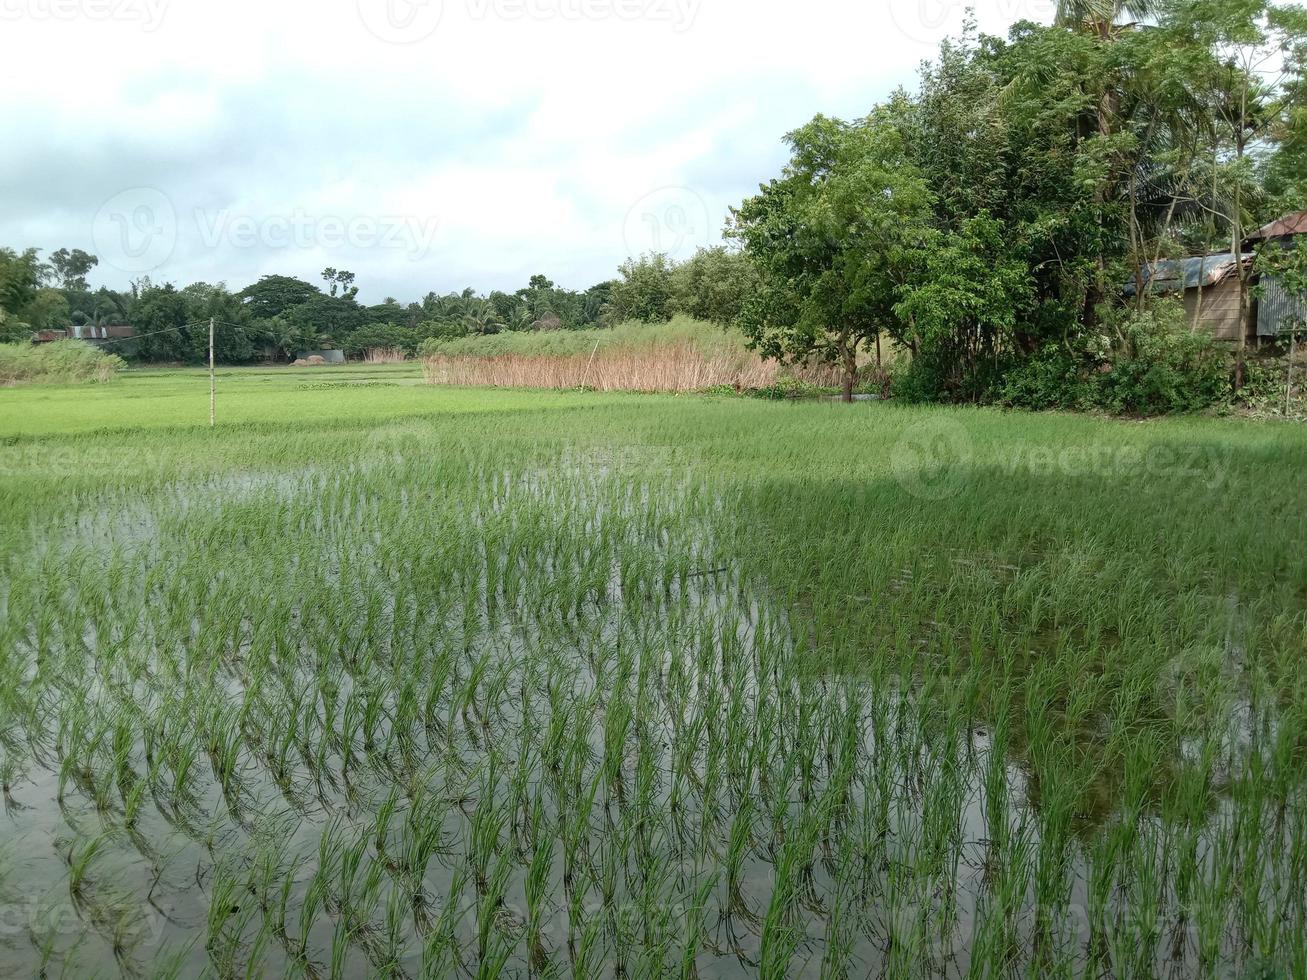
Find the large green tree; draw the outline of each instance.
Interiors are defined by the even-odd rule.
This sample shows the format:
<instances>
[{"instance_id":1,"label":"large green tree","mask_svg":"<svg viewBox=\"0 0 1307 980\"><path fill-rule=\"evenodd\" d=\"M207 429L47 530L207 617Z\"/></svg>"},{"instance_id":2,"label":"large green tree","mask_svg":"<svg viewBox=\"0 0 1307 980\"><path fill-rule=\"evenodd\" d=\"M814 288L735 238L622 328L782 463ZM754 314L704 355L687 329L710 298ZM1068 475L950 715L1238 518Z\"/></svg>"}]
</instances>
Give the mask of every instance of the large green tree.
<instances>
[{"instance_id":1,"label":"large green tree","mask_svg":"<svg viewBox=\"0 0 1307 980\"><path fill-rule=\"evenodd\" d=\"M20 252L10 248L0 248L0 309L13 316L19 315L33 301L46 278L49 269L39 260L39 251L33 247Z\"/></svg>"},{"instance_id":2,"label":"large green tree","mask_svg":"<svg viewBox=\"0 0 1307 980\"><path fill-rule=\"evenodd\" d=\"M859 351L896 323L894 308L909 276L913 252L929 232L932 195L909 156L903 131L888 111L879 110L854 123L820 116L785 137L792 156L781 174L733 211L730 233L744 245L759 275L759 288L740 313L739 322L753 347L768 356L792 362L815 356L838 363L843 371L843 399L852 401Z\"/></svg>"},{"instance_id":3,"label":"large green tree","mask_svg":"<svg viewBox=\"0 0 1307 980\"><path fill-rule=\"evenodd\" d=\"M672 273L670 305L673 311L695 319L723 325L733 324L738 318L745 302L758 289L759 279L751 259L745 253L718 247L699 249L694 256L676 266Z\"/></svg>"},{"instance_id":4,"label":"large green tree","mask_svg":"<svg viewBox=\"0 0 1307 980\"><path fill-rule=\"evenodd\" d=\"M278 275L264 275L257 282L247 287L238 294L241 299L249 308L253 317L260 319L270 319L283 315L289 310L323 295L317 287L303 280L294 277Z\"/></svg>"},{"instance_id":5,"label":"large green tree","mask_svg":"<svg viewBox=\"0 0 1307 980\"><path fill-rule=\"evenodd\" d=\"M672 316L673 280L674 263L663 253L652 253L636 258L630 258L619 267L620 279L612 286L610 302L613 321L618 322L631 320L649 323L665 322Z\"/></svg>"},{"instance_id":6,"label":"large green tree","mask_svg":"<svg viewBox=\"0 0 1307 980\"><path fill-rule=\"evenodd\" d=\"M80 249L61 248L50 255L50 264L61 289L85 291L89 288L86 277L90 270L98 264L99 258Z\"/></svg>"}]
</instances>

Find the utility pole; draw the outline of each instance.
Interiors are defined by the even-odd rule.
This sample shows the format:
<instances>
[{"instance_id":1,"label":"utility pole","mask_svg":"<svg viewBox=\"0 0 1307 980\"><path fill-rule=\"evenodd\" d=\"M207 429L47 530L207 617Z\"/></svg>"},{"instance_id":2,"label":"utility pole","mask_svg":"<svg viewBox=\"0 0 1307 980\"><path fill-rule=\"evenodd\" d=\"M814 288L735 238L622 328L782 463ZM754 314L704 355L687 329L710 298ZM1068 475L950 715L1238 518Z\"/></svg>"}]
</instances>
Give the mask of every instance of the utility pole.
<instances>
[{"instance_id":1,"label":"utility pole","mask_svg":"<svg viewBox=\"0 0 1307 980\"><path fill-rule=\"evenodd\" d=\"M209 323L209 365L210 387L210 427L216 426L216 395L214 342L215 320L211 317Z\"/></svg>"},{"instance_id":2,"label":"utility pole","mask_svg":"<svg viewBox=\"0 0 1307 980\"><path fill-rule=\"evenodd\" d=\"M1293 365L1295 354L1296 329L1291 328L1286 380L1284 408L1284 413L1287 418L1290 414L1293 371Z\"/></svg>"}]
</instances>

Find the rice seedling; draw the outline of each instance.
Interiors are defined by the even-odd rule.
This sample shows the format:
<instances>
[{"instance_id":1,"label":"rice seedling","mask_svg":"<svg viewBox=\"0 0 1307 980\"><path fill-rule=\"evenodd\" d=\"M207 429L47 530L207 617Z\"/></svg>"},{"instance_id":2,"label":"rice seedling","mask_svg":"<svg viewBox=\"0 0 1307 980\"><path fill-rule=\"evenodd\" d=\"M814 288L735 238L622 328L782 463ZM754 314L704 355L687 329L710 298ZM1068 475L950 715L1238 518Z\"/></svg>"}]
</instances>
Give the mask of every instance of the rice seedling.
<instances>
[{"instance_id":1,"label":"rice seedling","mask_svg":"<svg viewBox=\"0 0 1307 980\"><path fill-rule=\"evenodd\" d=\"M39 927L0 949L0 971L74 974L89 963L124 974L483 976L810 975L1237 975L1272 964L1291 975L1307 961L1307 773L1304 769L1307 615L1299 485L1307 438L1293 430L1192 419L1137 426L1074 418L719 400L459 392L460 405L398 393L384 416L375 391L284 391L285 415L208 432L177 426L161 379L125 377L107 391L137 392L162 415L89 440L72 433L1 441L0 768L13 843L0 854L0 902L27 880L72 906L60 930ZM920 425L963 436L968 448L941 497L893 460ZM1030 452L1068 446L1126 462L1085 470L1029 465ZM1162 452L1210 461L1223 475L1138 463Z\"/></svg>"}]
</instances>

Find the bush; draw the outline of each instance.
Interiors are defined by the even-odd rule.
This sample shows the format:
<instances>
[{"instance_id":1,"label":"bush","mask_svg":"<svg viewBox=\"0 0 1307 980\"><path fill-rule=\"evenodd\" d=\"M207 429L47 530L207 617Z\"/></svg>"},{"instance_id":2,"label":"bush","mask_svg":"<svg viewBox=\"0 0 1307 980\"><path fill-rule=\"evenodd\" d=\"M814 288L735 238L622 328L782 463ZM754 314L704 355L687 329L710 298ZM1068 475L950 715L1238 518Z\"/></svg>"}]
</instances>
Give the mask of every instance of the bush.
<instances>
[{"instance_id":1,"label":"bush","mask_svg":"<svg viewBox=\"0 0 1307 980\"><path fill-rule=\"evenodd\" d=\"M413 354L418 346L418 336L416 331L410 328L393 324L374 324L361 327L350 333L345 340L344 349L347 356L356 358L364 356L369 350L399 350L409 355Z\"/></svg>"},{"instance_id":2,"label":"bush","mask_svg":"<svg viewBox=\"0 0 1307 980\"><path fill-rule=\"evenodd\" d=\"M1033 410L1060 409L1081 410L1094 407L1097 401L1093 381L1094 365L1083 355L1077 357L1060 345L1050 345L1038 351L1006 374L999 391L998 400L1006 406Z\"/></svg>"},{"instance_id":3,"label":"bush","mask_svg":"<svg viewBox=\"0 0 1307 980\"><path fill-rule=\"evenodd\" d=\"M892 369L891 387L895 398L900 401L913 404L926 404L949 400L945 394L945 384L941 377L942 372L927 357L920 356L912 358L905 358Z\"/></svg>"},{"instance_id":4,"label":"bush","mask_svg":"<svg viewBox=\"0 0 1307 980\"><path fill-rule=\"evenodd\" d=\"M30 324L8 315L0 309L0 343L26 343L30 341L34 331Z\"/></svg>"},{"instance_id":5,"label":"bush","mask_svg":"<svg viewBox=\"0 0 1307 980\"><path fill-rule=\"evenodd\" d=\"M1118 326L1126 341L1126 352L1115 357L1109 371L1098 376L1096 399L1099 406L1111 412L1147 415L1200 410L1211 406L1229 395L1228 356L1215 340L1205 333L1193 332L1186 327L1182 307L1177 303L1164 303L1142 312L1131 311Z\"/></svg>"},{"instance_id":6,"label":"bush","mask_svg":"<svg viewBox=\"0 0 1307 980\"><path fill-rule=\"evenodd\" d=\"M745 393L756 397L775 400L794 400L834 395L839 389L819 385L787 374L779 376L771 385L749 390Z\"/></svg>"},{"instance_id":7,"label":"bush","mask_svg":"<svg viewBox=\"0 0 1307 980\"><path fill-rule=\"evenodd\" d=\"M1030 409L1102 410L1116 414L1155 415L1200 410L1216 404L1229 394L1227 357L1220 345L1207 334L1190 331L1179 303L1159 303L1146 311L1122 310L1113 314L1104 324L1116 337L1115 348L1104 337L1075 351L1061 345L1049 345L1006 372L998 391L998 400L1007 406Z\"/></svg>"},{"instance_id":8,"label":"bush","mask_svg":"<svg viewBox=\"0 0 1307 980\"><path fill-rule=\"evenodd\" d=\"M421 339L420 347L430 341L443 341L468 336L469 332L465 324L456 320L425 321L417 327L416 332Z\"/></svg>"},{"instance_id":9,"label":"bush","mask_svg":"<svg viewBox=\"0 0 1307 980\"><path fill-rule=\"evenodd\" d=\"M28 382L60 383L110 380L125 364L121 357L105 352L80 340L63 340L41 345L26 343L0 344L0 386Z\"/></svg>"}]
</instances>

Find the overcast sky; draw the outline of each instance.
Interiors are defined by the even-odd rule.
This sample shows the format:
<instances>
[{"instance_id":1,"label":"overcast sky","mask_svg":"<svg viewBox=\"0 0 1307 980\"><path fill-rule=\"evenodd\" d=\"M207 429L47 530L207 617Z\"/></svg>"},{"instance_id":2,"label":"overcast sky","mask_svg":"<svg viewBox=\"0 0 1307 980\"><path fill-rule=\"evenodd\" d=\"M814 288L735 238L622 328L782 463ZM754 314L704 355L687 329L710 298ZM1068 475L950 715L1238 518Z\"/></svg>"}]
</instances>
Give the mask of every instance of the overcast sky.
<instances>
[{"instance_id":1,"label":"overcast sky","mask_svg":"<svg viewBox=\"0 0 1307 980\"><path fill-rule=\"evenodd\" d=\"M918 63L962 23L963 5L937 0L116 0L0 0L0 246L80 247L101 256L91 282L121 288L140 275L173 282L224 281L235 290L272 271L315 280L326 265L355 271L365 302L418 299L429 290L517 288L538 271L573 289L612 277L625 256L657 249L682 257L719 240L727 209L777 172L785 159L781 136L818 112L853 117L915 78ZM979 0L981 29L1002 33L1014 19L1051 19L1051 0Z\"/></svg>"}]
</instances>

